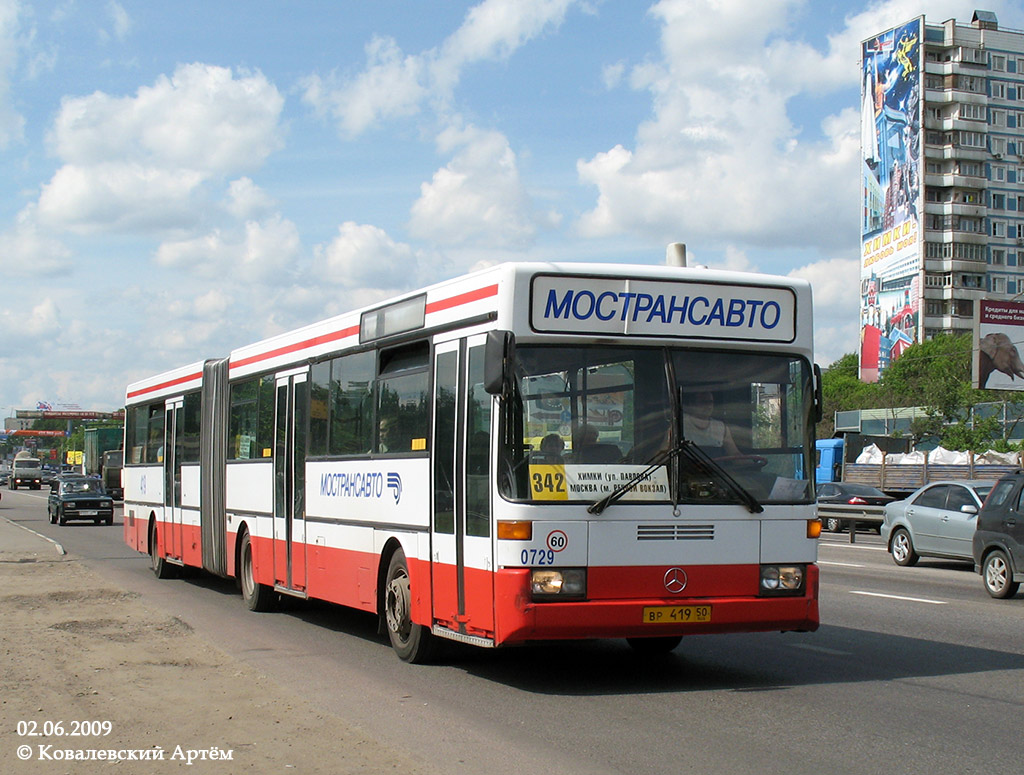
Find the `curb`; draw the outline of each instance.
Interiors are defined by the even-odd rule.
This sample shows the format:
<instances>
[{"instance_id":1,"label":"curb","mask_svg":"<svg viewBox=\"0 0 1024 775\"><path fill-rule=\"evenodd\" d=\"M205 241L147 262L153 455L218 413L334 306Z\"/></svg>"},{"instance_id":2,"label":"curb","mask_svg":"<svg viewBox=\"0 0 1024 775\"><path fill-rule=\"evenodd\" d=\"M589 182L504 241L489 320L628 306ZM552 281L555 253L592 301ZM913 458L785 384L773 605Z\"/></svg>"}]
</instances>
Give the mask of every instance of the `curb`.
<instances>
[{"instance_id":1,"label":"curb","mask_svg":"<svg viewBox=\"0 0 1024 775\"><path fill-rule=\"evenodd\" d=\"M24 530L41 539L52 544L55 548L57 553L61 555L66 555L67 553L63 546L56 541L29 528L2 517L0 517L3 521L12 526Z\"/></svg>"}]
</instances>

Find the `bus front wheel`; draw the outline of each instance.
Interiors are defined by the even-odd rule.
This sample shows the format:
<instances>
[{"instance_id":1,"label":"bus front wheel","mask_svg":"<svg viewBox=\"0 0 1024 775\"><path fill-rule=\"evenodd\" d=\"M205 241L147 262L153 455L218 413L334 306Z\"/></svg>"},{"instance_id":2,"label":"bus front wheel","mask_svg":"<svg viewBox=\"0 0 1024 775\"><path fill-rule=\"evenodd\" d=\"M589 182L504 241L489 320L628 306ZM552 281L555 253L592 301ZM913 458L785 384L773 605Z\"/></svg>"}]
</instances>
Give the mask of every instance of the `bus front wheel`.
<instances>
[{"instance_id":1,"label":"bus front wheel","mask_svg":"<svg viewBox=\"0 0 1024 775\"><path fill-rule=\"evenodd\" d=\"M401 549L397 549L390 560L384 587L384 614L387 632L392 646L399 658L410 663L422 663L428 661L433 649L433 636L426 627L413 623L411 616L411 595L409 574L405 554Z\"/></svg>"}]
</instances>

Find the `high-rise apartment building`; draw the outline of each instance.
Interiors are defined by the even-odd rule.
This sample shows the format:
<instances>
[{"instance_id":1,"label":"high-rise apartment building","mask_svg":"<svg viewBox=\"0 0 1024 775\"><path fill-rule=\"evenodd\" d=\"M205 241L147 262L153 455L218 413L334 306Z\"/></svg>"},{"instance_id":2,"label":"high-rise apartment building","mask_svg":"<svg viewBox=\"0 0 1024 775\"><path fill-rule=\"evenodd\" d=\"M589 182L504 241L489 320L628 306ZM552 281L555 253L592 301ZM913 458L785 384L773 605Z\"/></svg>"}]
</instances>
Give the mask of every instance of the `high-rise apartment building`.
<instances>
[{"instance_id":1,"label":"high-rise apartment building","mask_svg":"<svg viewBox=\"0 0 1024 775\"><path fill-rule=\"evenodd\" d=\"M1024 292L1024 31L1000 29L994 13L978 10L969 25L951 19L937 25L922 16L862 42L862 147L861 378L871 382L909 345L943 333L971 332L975 307L981 298L1010 299Z\"/></svg>"}]
</instances>

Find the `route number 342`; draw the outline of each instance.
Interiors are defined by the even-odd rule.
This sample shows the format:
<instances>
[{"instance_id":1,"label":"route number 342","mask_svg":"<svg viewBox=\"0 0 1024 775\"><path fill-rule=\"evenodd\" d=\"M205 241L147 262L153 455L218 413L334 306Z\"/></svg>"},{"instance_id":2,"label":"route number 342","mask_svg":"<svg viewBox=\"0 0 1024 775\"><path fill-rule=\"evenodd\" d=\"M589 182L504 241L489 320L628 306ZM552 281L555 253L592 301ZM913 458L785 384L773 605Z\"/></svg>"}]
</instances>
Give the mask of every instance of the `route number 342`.
<instances>
[{"instance_id":1,"label":"route number 342","mask_svg":"<svg viewBox=\"0 0 1024 775\"><path fill-rule=\"evenodd\" d=\"M548 496L566 493L566 482L564 473L556 471L546 471L544 472L536 471L532 473L532 488L535 496Z\"/></svg>"}]
</instances>

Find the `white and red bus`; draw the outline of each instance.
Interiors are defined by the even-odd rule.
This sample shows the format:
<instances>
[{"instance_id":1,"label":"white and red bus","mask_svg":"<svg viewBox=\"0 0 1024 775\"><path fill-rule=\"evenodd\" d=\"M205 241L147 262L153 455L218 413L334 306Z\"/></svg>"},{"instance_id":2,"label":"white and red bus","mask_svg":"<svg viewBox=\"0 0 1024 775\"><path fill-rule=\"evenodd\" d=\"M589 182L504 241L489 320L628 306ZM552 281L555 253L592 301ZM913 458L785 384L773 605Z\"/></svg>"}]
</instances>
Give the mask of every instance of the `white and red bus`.
<instances>
[{"instance_id":1,"label":"white and red bus","mask_svg":"<svg viewBox=\"0 0 1024 775\"><path fill-rule=\"evenodd\" d=\"M813 427L821 407L812 360L811 287L796 279L669 266L509 263L400 296L389 302L337 317L134 383L126 391L124 540L149 557L161 579L188 565L239 580L244 600L252 610L268 610L284 595L323 600L375 613L401 659L422 662L438 637L489 647L552 639L625 638L638 650L672 649L688 634L758 631L814 631L818 626Z\"/></svg>"}]
</instances>

